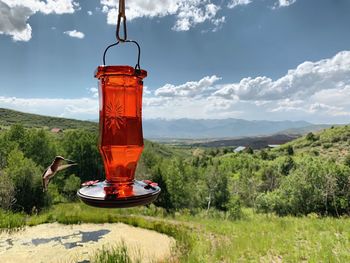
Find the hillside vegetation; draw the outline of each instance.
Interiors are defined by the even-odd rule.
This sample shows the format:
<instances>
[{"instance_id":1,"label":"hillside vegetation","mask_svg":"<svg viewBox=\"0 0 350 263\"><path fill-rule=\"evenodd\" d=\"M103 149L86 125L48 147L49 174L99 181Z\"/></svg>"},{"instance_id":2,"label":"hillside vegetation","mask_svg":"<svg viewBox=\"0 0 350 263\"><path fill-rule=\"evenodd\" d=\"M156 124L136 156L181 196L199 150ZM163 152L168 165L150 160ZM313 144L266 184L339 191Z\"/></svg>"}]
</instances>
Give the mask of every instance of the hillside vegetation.
<instances>
[{"instance_id":1,"label":"hillside vegetation","mask_svg":"<svg viewBox=\"0 0 350 263\"><path fill-rule=\"evenodd\" d=\"M346 157L350 154L350 128L349 124L344 126L339 126L328 128L316 133L309 132L307 135L287 143L281 147L275 150L278 153L280 153L291 147L293 148L295 153L300 154L304 154L314 156L319 156L328 160L333 160L339 163L344 162Z\"/></svg>"},{"instance_id":2,"label":"hillside vegetation","mask_svg":"<svg viewBox=\"0 0 350 263\"><path fill-rule=\"evenodd\" d=\"M27 128L42 128L46 129L59 128L64 130L67 129L85 129L91 131L98 131L98 124L94 122L71 119L62 118L45 116L35 114L25 113L8 109L0 108L0 126L7 127L16 124L20 124Z\"/></svg>"}]
</instances>

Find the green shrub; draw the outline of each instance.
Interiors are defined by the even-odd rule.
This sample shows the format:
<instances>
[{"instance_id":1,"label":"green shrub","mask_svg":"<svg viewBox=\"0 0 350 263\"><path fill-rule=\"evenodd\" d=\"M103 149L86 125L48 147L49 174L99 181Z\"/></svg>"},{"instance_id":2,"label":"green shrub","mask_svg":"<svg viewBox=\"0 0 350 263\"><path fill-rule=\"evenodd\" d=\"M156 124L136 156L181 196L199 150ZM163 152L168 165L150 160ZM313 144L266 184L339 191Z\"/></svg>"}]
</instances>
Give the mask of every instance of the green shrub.
<instances>
[{"instance_id":1,"label":"green shrub","mask_svg":"<svg viewBox=\"0 0 350 263\"><path fill-rule=\"evenodd\" d=\"M15 189L15 197L16 201L12 207L15 211L24 211L28 213L41 208L47 204L47 200L42 190L42 186L41 179L42 170L30 159L26 158L22 152L17 149L15 149L9 153L7 162L8 162L7 166L4 170L5 175L12 179Z\"/></svg>"},{"instance_id":2,"label":"green shrub","mask_svg":"<svg viewBox=\"0 0 350 263\"><path fill-rule=\"evenodd\" d=\"M226 206L227 206L227 210L228 216L230 219L240 219L242 216L241 201L239 196L237 195L230 197L229 201Z\"/></svg>"},{"instance_id":3,"label":"green shrub","mask_svg":"<svg viewBox=\"0 0 350 263\"><path fill-rule=\"evenodd\" d=\"M344 166L338 165L334 162L322 160L318 158L312 158L309 157L298 160L297 164L288 177L284 177L279 188L271 192L259 195L257 199L257 208L261 211L273 211L280 215L285 215L289 214L296 215L306 215L310 213L315 213L327 215L333 215L338 216L342 214L348 214L350 210L349 203L345 200L349 200L350 194L350 190L348 186L350 179L350 169Z\"/></svg>"}]
</instances>

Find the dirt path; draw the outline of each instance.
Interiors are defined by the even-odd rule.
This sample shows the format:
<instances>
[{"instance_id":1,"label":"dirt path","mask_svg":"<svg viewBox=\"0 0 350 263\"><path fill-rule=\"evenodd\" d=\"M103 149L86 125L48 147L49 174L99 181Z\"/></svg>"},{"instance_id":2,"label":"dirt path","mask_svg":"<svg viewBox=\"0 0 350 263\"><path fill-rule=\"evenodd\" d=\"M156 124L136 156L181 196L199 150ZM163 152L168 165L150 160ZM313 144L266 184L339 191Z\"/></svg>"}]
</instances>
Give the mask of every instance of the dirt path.
<instances>
[{"instance_id":1,"label":"dirt path","mask_svg":"<svg viewBox=\"0 0 350 263\"><path fill-rule=\"evenodd\" d=\"M56 223L51 224L44 224L32 227L28 227L21 231L12 233L0 233L0 253L1 263L13 262L17 263L22 262L28 263L33 262L88 262L91 257L96 251L104 246L109 247L115 245L123 240L127 246L130 256L136 258L141 258L143 262L157 262L169 256L171 249L175 243L174 239L162 234L152 231L134 227L119 223L115 224L92 224L70 225L63 225Z\"/></svg>"}]
</instances>

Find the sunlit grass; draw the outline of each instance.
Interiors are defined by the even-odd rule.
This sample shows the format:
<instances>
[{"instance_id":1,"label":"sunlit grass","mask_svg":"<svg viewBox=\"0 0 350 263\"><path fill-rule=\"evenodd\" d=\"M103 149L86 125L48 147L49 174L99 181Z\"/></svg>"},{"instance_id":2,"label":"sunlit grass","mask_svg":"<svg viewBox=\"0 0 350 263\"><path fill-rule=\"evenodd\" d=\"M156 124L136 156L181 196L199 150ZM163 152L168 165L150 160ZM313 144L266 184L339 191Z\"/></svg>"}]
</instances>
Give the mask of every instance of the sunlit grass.
<instances>
[{"instance_id":1,"label":"sunlit grass","mask_svg":"<svg viewBox=\"0 0 350 263\"><path fill-rule=\"evenodd\" d=\"M141 262L141 258L137 257L132 259L130 255L129 256L129 251L125 243L121 242L111 247L102 247L104 248L98 250L92 258L90 263L137 263Z\"/></svg>"},{"instance_id":2,"label":"sunlit grass","mask_svg":"<svg viewBox=\"0 0 350 263\"><path fill-rule=\"evenodd\" d=\"M244 210L244 216L241 220L231 221L225 218L223 214L217 213L207 215L203 212L193 216L186 212L167 215L162 209L141 207L132 209L101 209L89 207L79 203L58 205L38 215L27 217L23 214L0 213L0 227L5 229L21 227L25 224L30 225L53 222L57 222L65 224L94 223L115 223L120 222L166 234L176 239L176 246L172 257L166 262L237 262L241 261L264 262L350 262L350 220L346 218L334 218L328 217L320 218L316 215L311 215L307 217L278 217L272 214L257 214L250 210ZM101 252L101 258L118 257L114 254L125 253L120 248L116 250ZM101 262L116 262L114 261L97 261Z\"/></svg>"}]
</instances>

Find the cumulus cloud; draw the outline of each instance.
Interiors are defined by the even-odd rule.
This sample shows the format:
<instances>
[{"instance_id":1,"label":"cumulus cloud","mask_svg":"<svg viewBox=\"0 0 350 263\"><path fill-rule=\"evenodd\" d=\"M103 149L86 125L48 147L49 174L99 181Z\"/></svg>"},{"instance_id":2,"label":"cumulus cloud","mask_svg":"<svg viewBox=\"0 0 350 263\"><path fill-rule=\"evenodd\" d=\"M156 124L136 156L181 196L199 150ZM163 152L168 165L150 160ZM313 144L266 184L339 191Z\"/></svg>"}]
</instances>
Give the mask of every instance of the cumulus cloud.
<instances>
[{"instance_id":1,"label":"cumulus cloud","mask_svg":"<svg viewBox=\"0 0 350 263\"><path fill-rule=\"evenodd\" d=\"M229 0L228 6L227 4L228 8L232 8L231 9L241 5L247 5L251 3L253 1L249 0L231 0L230 2Z\"/></svg>"},{"instance_id":2,"label":"cumulus cloud","mask_svg":"<svg viewBox=\"0 0 350 263\"><path fill-rule=\"evenodd\" d=\"M45 14L61 14L74 13L76 9L79 9L79 3L75 2L72 0L48 0L44 1L38 0L0 0L0 34L10 35L14 41L30 41L32 34L32 29L29 23L27 23L29 17L33 15L38 12Z\"/></svg>"},{"instance_id":3,"label":"cumulus cloud","mask_svg":"<svg viewBox=\"0 0 350 263\"><path fill-rule=\"evenodd\" d=\"M200 80L188 82L179 85L167 84L155 90L154 96L148 99L146 103L145 112L149 115L166 118L166 116L204 118L214 118L237 117L251 119L264 119L268 118L281 119L292 119L296 120L303 119L316 122L347 122L350 115L350 51L343 51L330 58L313 62L307 61L288 71L287 74L276 80L265 76L243 78L239 81L234 83L218 84L219 76L204 77Z\"/></svg>"},{"instance_id":4,"label":"cumulus cloud","mask_svg":"<svg viewBox=\"0 0 350 263\"><path fill-rule=\"evenodd\" d=\"M208 22L212 24L216 27L218 27L225 22L224 17L219 17L217 13L220 9L220 6L214 4L209 0L165 0L161 1L145 0L131 0L126 2L126 12L128 21L136 18L145 17L153 18L154 17L163 17L169 15L174 15L176 19L175 25L171 28L176 31L186 31L198 24ZM102 12L107 13L107 20L108 24L116 25L118 11L117 7L118 7L119 0L100 0L102 7Z\"/></svg>"},{"instance_id":5,"label":"cumulus cloud","mask_svg":"<svg viewBox=\"0 0 350 263\"><path fill-rule=\"evenodd\" d=\"M27 19L33 14L33 11L27 7L21 6L17 6L11 7L4 2L0 1L0 34L6 34L12 36L13 40L18 41L28 41L31 37L32 29L30 25L26 23Z\"/></svg>"},{"instance_id":6,"label":"cumulus cloud","mask_svg":"<svg viewBox=\"0 0 350 263\"><path fill-rule=\"evenodd\" d=\"M74 30L69 31L65 31L64 34L66 34L71 37L74 38L83 39L85 37L84 33L81 32L74 29Z\"/></svg>"},{"instance_id":7,"label":"cumulus cloud","mask_svg":"<svg viewBox=\"0 0 350 263\"><path fill-rule=\"evenodd\" d=\"M87 11L87 13L89 16L93 15L93 12L91 11Z\"/></svg>"},{"instance_id":8,"label":"cumulus cloud","mask_svg":"<svg viewBox=\"0 0 350 263\"><path fill-rule=\"evenodd\" d=\"M176 86L171 84L167 84L160 88L159 88L155 91L155 95L157 96L164 97L191 97L202 96L204 95L213 88L213 84L219 80L222 79L214 75L212 76L207 76L198 81L192 81Z\"/></svg>"},{"instance_id":9,"label":"cumulus cloud","mask_svg":"<svg viewBox=\"0 0 350 263\"><path fill-rule=\"evenodd\" d=\"M330 58L312 62L308 61L301 64L294 69L289 70L286 75L276 80L263 76L254 78L248 77L237 82L223 84L219 83L220 77L213 75L204 77L196 81L189 81L179 85L167 84L157 89L153 89L144 86L143 113L145 118L228 118L288 120L305 120L317 123L349 123L350 111L350 51L343 51ZM70 99L32 99L0 97L0 107L10 108L25 111L29 109L35 113L45 112L50 115L86 119L96 119L98 109L97 88L93 87L88 90L90 98Z\"/></svg>"},{"instance_id":10,"label":"cumulus cloud","mask_svg":"<svg viewBox=\"0 0 350 263\"><path fill-rule=\"evenodd\" d=\"M239 83L235 83L224 85L218 90L214 94L227 99L231 99L237 97L242 100L276 100L288 98L304 98L312 95L322 90L341 88L350 84L350 51L344 51L339 53L329 59L325 59L315 62L307 61L301 64L295 69L289 70L286 75L276 80L272 80L271 78L265 76L243 78Z\"/></svg>"}]
</instances>

